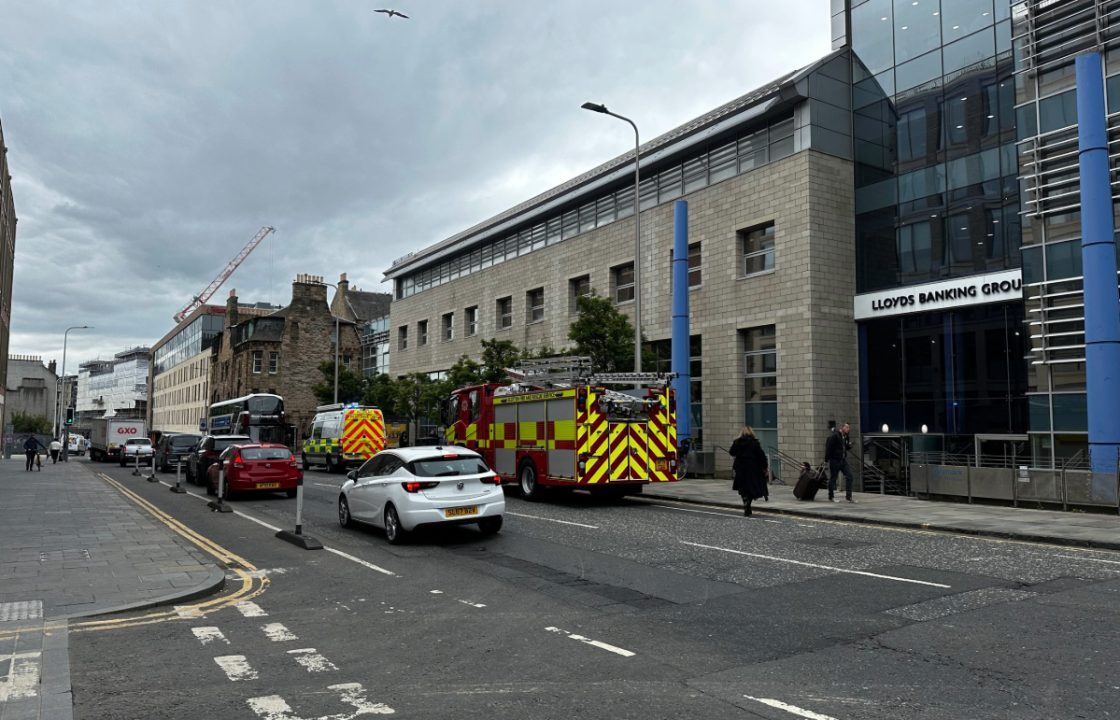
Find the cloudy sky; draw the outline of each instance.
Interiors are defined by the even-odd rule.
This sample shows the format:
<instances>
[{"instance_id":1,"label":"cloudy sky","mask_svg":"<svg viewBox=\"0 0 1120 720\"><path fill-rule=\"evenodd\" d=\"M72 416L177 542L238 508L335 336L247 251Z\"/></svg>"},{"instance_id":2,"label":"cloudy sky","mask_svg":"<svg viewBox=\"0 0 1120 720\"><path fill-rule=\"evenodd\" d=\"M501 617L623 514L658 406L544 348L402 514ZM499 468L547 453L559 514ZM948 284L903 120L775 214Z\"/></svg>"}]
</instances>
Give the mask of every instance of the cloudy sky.
<instances>
[{"instance_id":1,"label":"cloudy sky","mask_svg":"<svg viewBox=\"0 0 1120 720\"><path fill-rule=\"evenodd\" d=\"M0 108L18 218L11 351L60 358L63 328L91 324L95 330L70 334L69 365L156 340L172 328L171 316L202 289L263 224L277 229L215 297L220 303L233 286L243 301L286 302L296 272L321 274L334 281L342 271L365 290L383 289L380 275L393 259L452 234L627 150L633 137L626 125L578 109L589 99L636 118L646 140L828 52L828 0L618 0L504 0L390 0L411 19L388 19L371 11L389 0L0 0Z\"/></svg>"}]
</instances>

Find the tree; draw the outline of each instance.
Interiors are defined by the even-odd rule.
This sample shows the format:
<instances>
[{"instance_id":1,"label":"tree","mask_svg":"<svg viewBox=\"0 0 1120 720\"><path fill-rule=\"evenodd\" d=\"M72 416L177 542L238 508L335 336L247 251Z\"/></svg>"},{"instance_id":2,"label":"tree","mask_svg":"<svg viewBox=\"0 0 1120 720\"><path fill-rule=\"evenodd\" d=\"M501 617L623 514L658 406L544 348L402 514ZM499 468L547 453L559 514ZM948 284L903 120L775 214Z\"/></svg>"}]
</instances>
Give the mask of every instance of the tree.
<instances>
[{"instance_id":1,"label":"tree","mask_svg":"<svg viewBox=\"0 0 1120 720\"><path fill-rule=\"evenodd\" d=\"M465 386L483 383L483 366L466 355L462 355L449 370L445 382L449 390Z\"/></svg>"},{"instance_id":2,"label":"tree","mask_svg":"<svg viewBox=\"0 0 1120 720\"><path fill-rule=\"evenodd\" d=\"M482 341L481 372L481 379L485 382L502 382L506 380L506 368L514 366L524 357L523 351L511 341L491 339Z\"/></svg>"},{"instance_id":3,"label":"tree","mask_svg":"<svg viewBox=\"0 0 1120 720\"><path fill-rule=\"evenodd\" d=\"M51 422L45 416L27 414L22 412L17 411L12 413L11 420L14 433L52 434L52 429Z\"/></svg>"},{"instance_id":4,"label":"tree","mask_svg":"<svg viewBox=\"0 0 1120 720\"><path fill-rule=\"evenodd\" d=\"M624 372L633 370L634 329L628 318L618 310L610 299L593 293L578 298L577 305L579 316L570 326L568 336L574 344L573 353L591 358L592 369L597 372Z\"/></svg>"},{"instance_id":5,"label":"tree","mask_svg":"<svg viewBox=\"0 0 1120 720\"><path fill-rule=\"evenodd\" d=\"M396 414L396 383L388 374L379 374L366 380L362 401L363 404L380 408L386 416Z\"/></svg>"},{"instance_id":6,"label":"tree","mask_svg":"<svg viewBox=\"0 0 1120 720\"><path fill-rule=\"evenodd\" d=\"M394 383L395 411L410 422L417 423L424 417L429 417L434 413L438 414L439 404L446 396L446 382L435 382L427 374L414 372L397 379Z\"/></svg>"},{"instance_id":7,"label":"tree","mask_svg":"<svg viewBox=\"0 0 1120 720\"><path fill-rule=\"evenodd\" d=\"M338 378L338 403L353 403L362 401L365 394L366 386L365 378L359 373L354 372L345 367L340 367ZM323 361L319 367L325 382L314 385L312 391L320 402L325 404L334 402L334 363L330 361Z\"/></svg>"}]
</instances>

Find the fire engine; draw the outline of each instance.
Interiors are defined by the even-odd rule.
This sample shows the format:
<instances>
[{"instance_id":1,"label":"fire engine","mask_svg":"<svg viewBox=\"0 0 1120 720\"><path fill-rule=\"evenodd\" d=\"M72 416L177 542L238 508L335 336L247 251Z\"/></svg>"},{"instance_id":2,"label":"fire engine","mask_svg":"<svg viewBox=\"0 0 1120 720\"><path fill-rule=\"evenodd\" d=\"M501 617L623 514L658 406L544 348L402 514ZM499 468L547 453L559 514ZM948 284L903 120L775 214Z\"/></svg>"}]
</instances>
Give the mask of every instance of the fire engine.
<instances>
[{"instance_id":1,"label":"fire engine","mask_svg":"<svg viewBox=\"0 0 1120 720\"><path fill-rule=\"evenodd\" d=\"M509 372L512 383L493 383L462 387L451 394L444 412L447 441L478 451L504 482L516 483L523 497L533 500L545 489L586 489L619 495L640 493L645 483L677 481L679 467L676 443L676 407L668 376L656 373L626 373L592 374L590 359L564 357L527 362ZM612 385L628 385L640 388L629 393L608 388Z\"/></svg>"}]
</instances>

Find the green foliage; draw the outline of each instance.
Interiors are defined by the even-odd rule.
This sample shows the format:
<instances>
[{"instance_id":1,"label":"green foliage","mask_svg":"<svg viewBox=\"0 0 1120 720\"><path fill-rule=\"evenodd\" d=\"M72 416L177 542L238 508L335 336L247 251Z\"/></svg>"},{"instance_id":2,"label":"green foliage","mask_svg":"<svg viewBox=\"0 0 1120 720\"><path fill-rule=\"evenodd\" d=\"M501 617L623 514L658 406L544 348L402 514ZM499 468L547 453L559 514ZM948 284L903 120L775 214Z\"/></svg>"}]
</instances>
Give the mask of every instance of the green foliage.
<instances>
[{"instance_id":1,"label":"green foliage","mask_svg":"<svg viewBox=\"0 0 1120 720\"><path fill-rule=\"evenodd\" d=\"M489 339L491 340L482 340L481 373L482 382L503 382L507 379L506 368L514 366L523 358L524 352L511 341L505 340Z\"/></svg>"},{"instance_id":2,"label":"green foliage","mask_svg":"<svg viewBox=\"0 0 1120 720\"><path fill-rule=\"evenodd\" d=\"M448 389L446 381L436 382L423 373L411 373L395 380L395 400L394 409L397 414L406 418L411 422L418 422L421 417L438 414L439 405L446 398Z\"/></svg>"},{"instance_id":3,"label":"green foliage","mask_svg":"<svg viewBox=\"0 0 1120 720\"><path fill-rule=\"evenodd\" d=\"M362 401L366 390L366 380L359 372L355 372L342 366L339 370L338 383L338 403L352 403ZM325 361L318 366L325 380L321 383L317 384L311 389L320 403L326 404L334 402L334 363L330 361Z\"/></svg>"},{"instance_id":4,"label":"green foliage","mask_svg":"<svg viewBox=\"0 0 1120 720\"><path fill-rule=\"evenodd\" d=\"M463 354L448 371L448 377L444 382L452 389L484 382L483 377L483 365Z\"/></svg>"},{"instance_id":5,"label":"green foliage","mask_svg":"<svg viewBox=\"0 0 1120 720\"><path fill-rule=\"evenodd\" d=\"M380 374L366 379L365 386L361 402L365 405L379 407L387 417L397 415L396 408L396 383L388 374Z\"/></svg>"},{"instance_id":6,"label":"green foliage","mask_svg":"<svg viewBox=\"0 0 1120 720\"><path fill-rule=\"evenodd\" d=\"M577 299L579 317L570 325L568 337L574 344L572 351L577 355L584 355L591 358L593 370L597 372L624 372L633 370L634 329L628 318L618 310L610 299L592 293Z\"/></svg>"},{"instance_id":7,"label":"green foliage","mask_svg":"<svg viewBox=\"0 0 1120 720\"><path fill-rule=\"evenodd\" d=\"M12 414L11 419L14 433L21 433L52 434L53 430L50 420L43 416L26 414L22 412L17 411Z\"/></svg>"}]
</instances>

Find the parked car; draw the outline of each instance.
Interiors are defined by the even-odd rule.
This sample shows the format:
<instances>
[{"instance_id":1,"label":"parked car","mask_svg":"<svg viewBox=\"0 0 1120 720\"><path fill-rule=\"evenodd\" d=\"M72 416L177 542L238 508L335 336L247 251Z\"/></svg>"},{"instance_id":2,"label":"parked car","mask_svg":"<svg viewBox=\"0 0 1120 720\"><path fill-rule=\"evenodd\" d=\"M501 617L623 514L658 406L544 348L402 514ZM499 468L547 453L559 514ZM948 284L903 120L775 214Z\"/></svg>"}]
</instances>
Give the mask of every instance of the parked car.
<instances>
[{"instance_id":1,"label":"parked car","mask_svg":"<svg viewBox=\"0 0 1120 720\"><path fill-rule=\"evenodd\" d=\"M72 433L68 435L68 454L78 456L85 455L87 448L87 440L81 435Z\"/></svg>"},{"instance_id":2,"label":"parked car","mask_svg":"<svg viewBox=\"0 0 1120 720\"><path fill-rule=\"evenodd\" d=\"M134 438L126 440L120 447L119 458L119 465L123 467L135 465L138 459L140 464L144 464L148 465L152 464L154 452L151 442L148 438Z\"/></svg>"},{"instance_id":3,"label":"parked car","mask_svg":"<svg viewBox=\"0 0 1120 720\"><path fill-rule=\"evenodd\" d=\"M250 444L254 442L250 437L243 435L205 435L190 452L186 459L186 478L188 482L201 485L206 482L210 465L217 461L222 451L234 444Z\"/></svg>"},{"instance_id":4,"label":"parked car","mask_svg":"<svg viewBox=\"0 0 1120 720\"><path fill-rule=\"evenodd\" d=\"M189 454L198 444L203 436L197 434L179 433L163 433L156 445L155 456L156 467L162 472L169 472L173 471L177 462L181 461L185 464Z\"/></svg>"},{"instance_id":5,"label":"parked car","mask_svg":"<svg viewBox=\"0 0 1120 720\"><path fill-rule=\"evenodd\" d=\"M217 495L219 480L219 470L225 468L224 497L237 493L255 491L285 492L288 497L295 497L298 485L303 477L303 473L289 449L284 445L269 443L253 444L235 444L228 447L221 453L217 462L211 464L208 470L207 494Z\"/></svg>"},{"instance_id":6,"label":"parked car","mask_svg":"<svg viewBox=\"0 0 1120 720\"><path fill-rule=\"evenodd\" d=\"M476 523L484 534L495 534L501 529L505 507L500 478L485 463L477 453L467 448L450 446L429 446L383 450L347 476L338 499L339 523L346 528L356 521L384 528L389 543L398 544L404 541L409 533L422 526Z\"/></svg>"}]
</instances>

